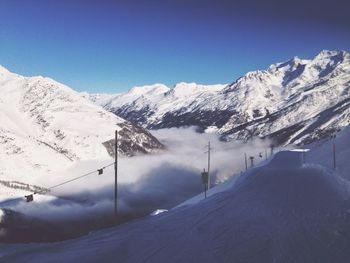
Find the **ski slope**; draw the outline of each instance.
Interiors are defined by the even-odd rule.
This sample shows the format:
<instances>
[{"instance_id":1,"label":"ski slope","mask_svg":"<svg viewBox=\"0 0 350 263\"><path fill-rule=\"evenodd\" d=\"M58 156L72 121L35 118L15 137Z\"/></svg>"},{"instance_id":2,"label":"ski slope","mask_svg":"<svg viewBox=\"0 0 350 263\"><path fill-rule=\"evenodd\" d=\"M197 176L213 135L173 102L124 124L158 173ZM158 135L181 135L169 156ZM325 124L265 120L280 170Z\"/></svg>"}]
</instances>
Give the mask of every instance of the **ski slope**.
<instances>
[{"instance_id":1,"label":"ski slope","mask_svg":"<svg viewBox=\"0 0 350 263\"><path fill-rule=\"evenodd\" d=\"M347 248L350 241L350 202L350 183L331 170L318 165L303 164L302 153L297 151L283 151L276 154L272 160L254 168L218 187L210 197L185 204L166 212L114 228L92 233L85 237L60 243L42 244L1 245L0 259L4 262L120 262L238 262L350 262L350 252Z\"/></svg>"}]
</instances>

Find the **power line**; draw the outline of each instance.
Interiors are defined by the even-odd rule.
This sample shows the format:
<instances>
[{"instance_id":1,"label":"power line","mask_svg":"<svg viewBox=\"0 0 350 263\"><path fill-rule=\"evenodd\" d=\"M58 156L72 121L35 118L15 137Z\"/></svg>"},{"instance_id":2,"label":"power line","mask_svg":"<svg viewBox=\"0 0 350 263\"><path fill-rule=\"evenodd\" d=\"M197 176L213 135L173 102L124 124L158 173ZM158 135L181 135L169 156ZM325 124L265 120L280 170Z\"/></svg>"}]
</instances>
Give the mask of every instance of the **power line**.
<instances>
[{"instance_id":1,"label":"power line","mask_svg":"<svg viewBox=\"0 0 350 263\"><path fill-rule=\"evenodd\" d=\"M90 175L97 172L100 174L102 174L101 171L102 171L106 168L111 166L114 165L114 162L110 164L101 168L87 173L77 177L71 179L58 184L52 186L47 188L47 189L51 190L52 189L63 185L77 180ZM34 192L34 194L35 194L39 192Z\"/></svg>"},{"instance_id":2,"label":"power line","mask_svg":"<svg viewBox=\"0 0 350 263\"><path fill-rule=\"evenodd\" d=\"M30 194L23 196L25 197L27 202L29 202L33 201L33 195L38 194L46 193L50 190L61 186L72 182L83 178L88 176L97 172L99 176L100 175L103 174L103 170L115 164L115 162L113 162L103 167L73 178L62 182L58 184L45 188L45 190L37 191L35 191ZM8 205L13 202L13 203L16 202L20 201L20 198L15 198L17 199L7 200L0 202L0 205ZM5 207L0 207L3 208Z\"/></svg>"},{"instance_id":3,"label":"power line","mask_svg":"<svg viewBox=\"0 0 350 263\"><path fill-rule=\"evenodd\" d=\"M33 195L38 194L45 193L52 189L56 188L61 186L72 182L83 178L88 176L97 172L99 175L103 173L103 170L115 164L114 162L113 162L99 169L95 170L73 178L62 182L58 184L48 187L44 190L40 191L36 191L30 194L25 196L25 197L28 203L29 202L33 201Z\"/></svg>"},{"instance_id":4,"label":"power line","mask_svg":"<svg viewBox=\"0 0 350 263\"><path fill-rule=\"evenodd\" d=\"M115 134L115 160L114 162L100 168L76 177L72 178L57 184L53 185L42 190L32 192L32 190L30 194L23 196L25 197L27 202L32 202L34 199L34 195L39 194L41 194L49 192L50 190L61 186L86 177L97 172L99 176L100 175L103 174L103 170L113 165L114 165L115 171L115 199L114 212L116 217L117 215L117 171L118 151L118 132L116 129ZM19 198L16 199L10 200L9 200L5 202L0 202L0 205L5 203L6 204L19 200Z\"/></svg>"}]
</instances>

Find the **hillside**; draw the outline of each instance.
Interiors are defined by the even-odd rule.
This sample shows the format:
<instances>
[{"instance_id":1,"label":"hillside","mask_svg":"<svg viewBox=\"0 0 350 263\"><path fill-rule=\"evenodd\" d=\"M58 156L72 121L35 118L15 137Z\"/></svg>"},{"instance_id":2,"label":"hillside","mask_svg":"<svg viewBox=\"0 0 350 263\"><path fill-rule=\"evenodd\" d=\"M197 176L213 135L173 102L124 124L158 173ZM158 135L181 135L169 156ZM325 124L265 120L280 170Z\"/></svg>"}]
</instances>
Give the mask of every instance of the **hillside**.
<instances>
[{"instance_id":1,"label":"hillside","mask_svg":"<svg viewBox=\"0 0 350 263\"><path fill-rule=\"evenodd\" d=\"M350 54L344 51L330 51L324 50L310 60L295 57L288 61L271 65L268 69L250 72L228 85L200 85L193 83L178 83L173 89L161 84L156 84L152 86L136 87L125 93L112 95L104 94L91 94L90 99L107 110L146 128L153 129L188 126L198 126L202 131L219 133L225 140L237 139L247 140L254 136L273 138L276 144L302 144L309 143L328 136L340 128L350 124Z\"/></svg>"},{"instance_id":2,"label":"hillside","mask_svg":"<svg viewBox=\"0 0 350 263\"><path fill-rule=\"evenodd\" d=\"M93 104L68 87L48 78L40 77L24 77L10 72L1 66L0 69L0 177L21 180L28 174L43 174L58 170L62 170L78 160L105 159L115 155L110 146L113 142L115 130L119 131L119 150L122 155L130 156L139 153L147 153L163 147L156 138L142 128L133 125L129 122L106 111L102 108Z\"/></svg>"}]
</instances>

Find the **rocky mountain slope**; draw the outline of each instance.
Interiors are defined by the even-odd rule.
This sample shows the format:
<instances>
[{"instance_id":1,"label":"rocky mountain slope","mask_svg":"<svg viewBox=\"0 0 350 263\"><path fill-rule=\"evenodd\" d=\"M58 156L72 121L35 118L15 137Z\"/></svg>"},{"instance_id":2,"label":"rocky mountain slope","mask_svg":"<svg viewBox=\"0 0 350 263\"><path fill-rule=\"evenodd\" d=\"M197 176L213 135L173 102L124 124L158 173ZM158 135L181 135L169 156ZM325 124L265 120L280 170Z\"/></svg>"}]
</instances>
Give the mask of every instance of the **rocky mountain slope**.
<instances>
[{"instance_id":1,"label":"rocky mountain slope","mask_svg":"<svg viewBox=\"0 0 350 263\"><path fill-rule=\"evenodd\" d=\"M89 96L92 101L110 111L137 124L150 129L187 126L197 126L204 131L221 133L223 139L238 139L247 140L253 136L268 137L272 138L279 144L299 144L311 142L327 136L350 123L350 54L344 51L328 51L324 50L312 59L308 60L296 57L286 62L271 65L268 69L250 72L229 85L211 85L207 86L190 83L179 83L173 88L169 88L161 84L133 88L127 93L111 95L105 94L93 94Z\"/></svg>"},{"instance_id":2,"label":"rocky mountain slope","mask_svg":"<svg viewBox=\"0 0 350 263\"><path fill-rule=\"evenodd\" d=\"M26 173L46 173L66 167L78 160L103 159L109 158L115 152L108 146L113 144L115 130L119 130L119 146L120 154L130 155L149 152L163 147L158 140L145 130L130 123L83 98L79 94L68 87L48 78L40 77L25 77L12 73L0 66L0 176L20 180Z\"/></svg>"}]
</instances>

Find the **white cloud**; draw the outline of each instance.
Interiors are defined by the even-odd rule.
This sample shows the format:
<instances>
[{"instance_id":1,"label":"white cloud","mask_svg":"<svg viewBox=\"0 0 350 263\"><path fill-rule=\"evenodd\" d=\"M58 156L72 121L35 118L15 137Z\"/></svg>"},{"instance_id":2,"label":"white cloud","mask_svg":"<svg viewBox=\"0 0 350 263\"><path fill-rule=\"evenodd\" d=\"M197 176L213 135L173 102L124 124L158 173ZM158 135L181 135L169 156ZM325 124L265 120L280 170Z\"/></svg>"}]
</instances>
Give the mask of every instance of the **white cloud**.
<instances>
[{"instance_id":1,"label":"white cloud","mask_svg":"<svg viewBox=\"0 0 350 263\"><path fill-rule=\"evenodd\" d=\"M223 181L245 170L244 153L248 156L254 156L257 161L265 158L265 149L270 143L257 140L246 143L234 142L222 142L216 134L197 134L194 128L173 128L155 131L152 133L168 147L166 151L152 155L144 155L131 158L119 158L118 191L118 199L119 215L126 220L132 218L149 214L158 209L168 209L203 191L200 174L203 168L207 168L207 145L209 140L212 148L211 155L211 172L213 184ZM114 170L112 166L105 170L103 175L95 174L53 190L52 194L65 198L61 199L44 198L36 195L34 202L18 204L14 209L27 215L50 221L59 222L67 220L84 220L100 218L102 227L113 216L114 180ZM101 167L114 161L110 160L105 160L76 163L72 168L49 178L40 177L32 179L32 183L48 186L52 185ZM259 157L259 152L263 153L263 158ZM105 215L102 219L100 215Z\"/></svg>"}]
</instances>

